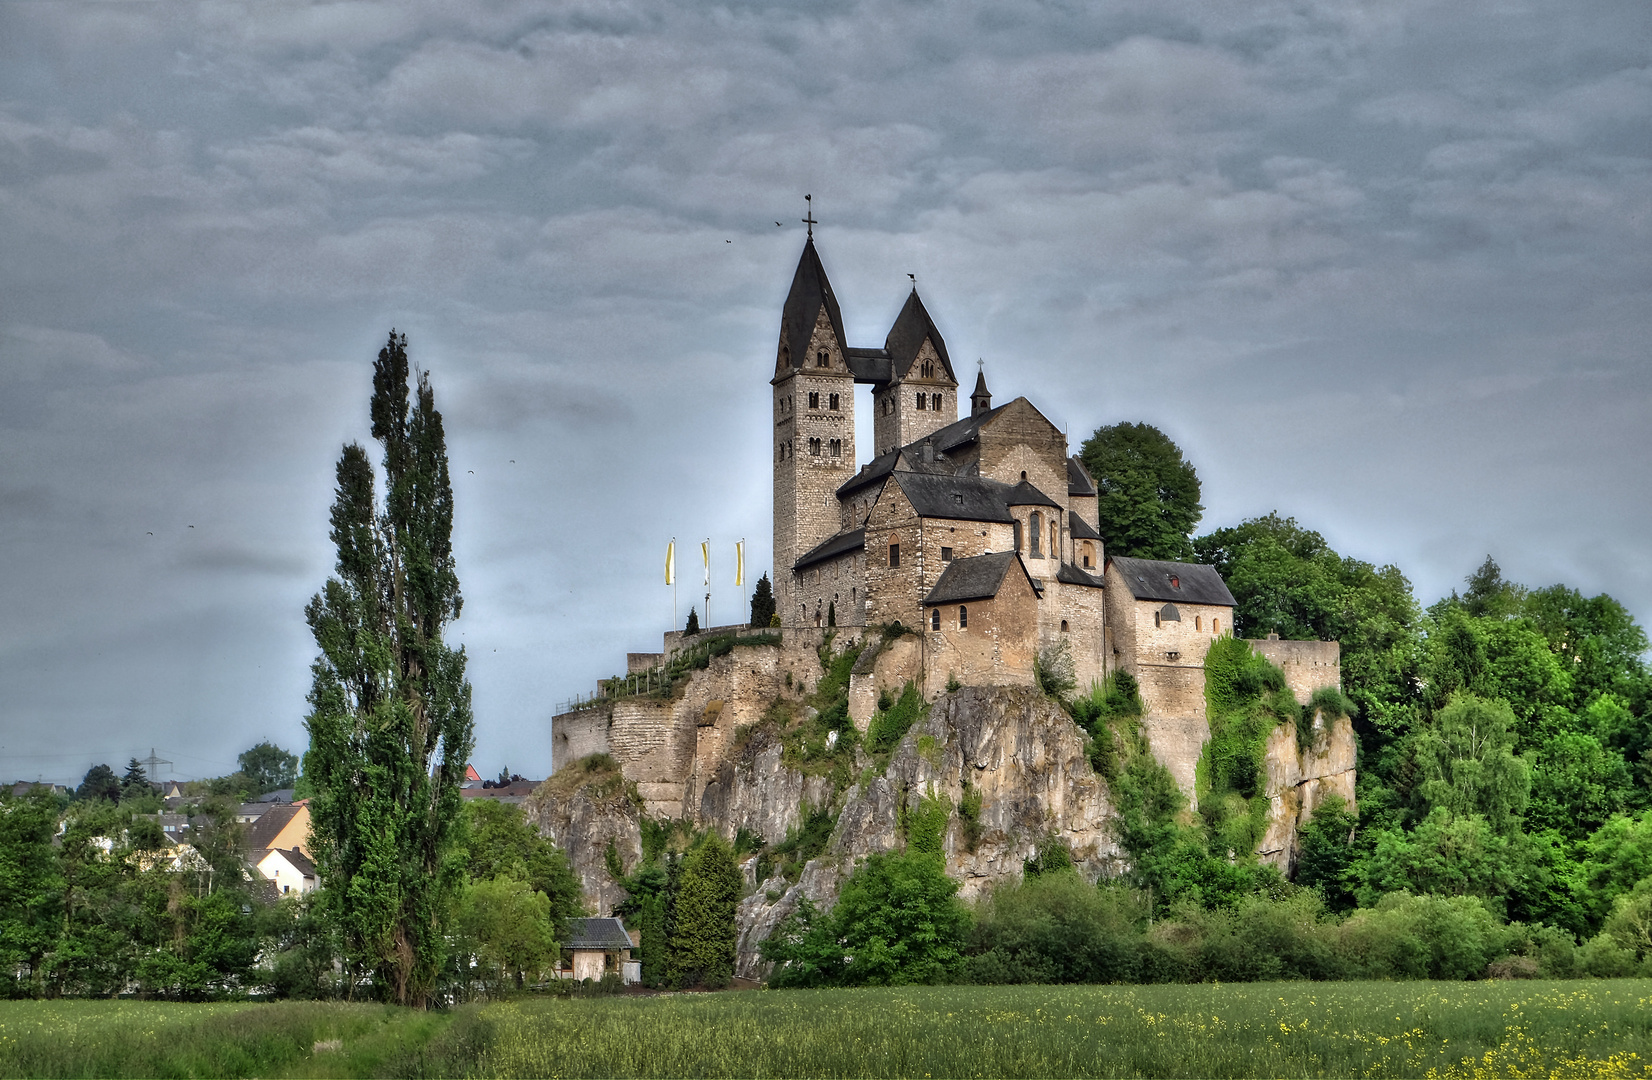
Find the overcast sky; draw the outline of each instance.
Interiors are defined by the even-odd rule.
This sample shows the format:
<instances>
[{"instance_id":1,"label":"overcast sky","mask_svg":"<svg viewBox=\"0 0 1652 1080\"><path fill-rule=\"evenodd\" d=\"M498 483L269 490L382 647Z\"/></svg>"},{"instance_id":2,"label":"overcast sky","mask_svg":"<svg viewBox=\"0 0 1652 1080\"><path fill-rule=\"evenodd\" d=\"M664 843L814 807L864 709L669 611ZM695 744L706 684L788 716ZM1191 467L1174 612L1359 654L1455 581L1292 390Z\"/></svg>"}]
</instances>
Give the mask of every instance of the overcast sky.
<instances>
[{"instance_id":1,"label":"overcast sky","mask_svg":"<svg viewBox=\"0 0 1652 1080\"><path fill-rule=\"evenodd\" d=\"M159 752L181 777L220 774L261 738L301 751L312 645L301 612L333 567L326 522L340 445L366 436L372 358L393 325L431 376L449 427L464 613L451 633L470 650L480 771L548 772L554 706L658 643L672 609L659 569L667 539L715 542L713 621L735 617L731 545L746 537L752 581L770 562L769 387L781 304L803 241L803 194L814 194L819 246L854 345L881 345L913 273L966 384L981 357L997 401L1025 394L1078 443L1099 424L1146 420L1175 438L1203 479L1206 530L1276 510L1322 532L1340 553L1402 568L1425 605L1452 589L1490 552L1514 581L1611 593L1652 625L1652 280L1652 9L1644 0L1227 4L1165 0L1108 3L488 4L3 4L0 23L0 776L77 781L90 764ZM696 600L699 567L685 557L680 611Z\"/></svg>"}]
</instances>

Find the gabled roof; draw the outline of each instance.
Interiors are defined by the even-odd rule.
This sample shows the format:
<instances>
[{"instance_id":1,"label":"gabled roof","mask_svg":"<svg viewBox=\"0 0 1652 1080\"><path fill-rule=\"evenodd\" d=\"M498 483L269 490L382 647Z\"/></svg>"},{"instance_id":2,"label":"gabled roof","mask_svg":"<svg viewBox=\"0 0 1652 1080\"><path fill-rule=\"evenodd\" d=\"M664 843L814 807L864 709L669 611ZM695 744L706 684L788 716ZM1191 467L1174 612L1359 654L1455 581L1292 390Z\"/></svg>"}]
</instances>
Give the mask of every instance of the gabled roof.
<instances>
[{"instance_id":1,"label":"gabled roof","mask_svg":"<svg viewBox=\"0 0 1652 1080\"><path fill-rule=\"evenodd\" d=\"M865 529L862 527L833 536L798 559L793 566L793 570L800 570L820 562L851 552L859 550L864 547Z\"/></svg>"},{"instance_id":2,"label":"gabled roof","mask_svg":"<svg viewBox=\"0 0 1652 1080\"><path fill-rule=\"evenodd\" d=\"M955 476L901 471L893 474L893 479L905 495L919 517L1002 523L1014 521L1008 510L1009 485L976 476Z\"/></svg>"},{"instance_id":3,"label":"gabled roof","mask_svg":"<svg viewBox=\"0 0 1652 1080\"><path fill-rule=\"evenodd\" d=\"M274 804L248 826L247 841L250 848L268 848L284 828L305 809L301 804Z\"/></svg>"},{"instance_id":4,"label":"gabled roof","mask_svg":"<svg viewBox=\"0 0 1652 1080\"><path fill-rule=\"evenodd\" d=\"M922 604L929 606L992 598L996 596L1013 567L1028 583L1036 594L1039 590L1016 552L1001 552L952 560Z\"/></svg>"},{"instance_id":5,"label":"gabled roof","mask_svg":"<svg viewBox=\"0 0 1652 1080\"><path fill-rule=\"evenodd\" d=\"M259 848L249 851L248 860L255 868L272 855L278 855L283 859L304 877L316 877L315 863L297 848L287 849L275 848L267 849Z\"/></svg>"},{"instance_id":6,"label":"gabled roof","mask_svg":"<svg viewBox=\"0 0 1652 1080\"><path fill-rule=\"evenodd\" d=\"M1081 568L1067 563L1061 563L1056 576L1058 582L1087 587L1101 588L1105 585L1102 580L1093 576Z\"/></svg>"},{"instance_id":7,"label":"gabled roof","mask_svg":"<svg viewBox=\"0 0 1652 1080\"><path fill-rule=\"evenodd\" d=\"M569 939L561 944L565 948L579 950L601 950L628 949L634 947L619 918L584 917L569 919Z\"/></svg>"},{"instance_id":8,"label":"gabled roof","mask_svg":"<svg viewBox=\"0 0 1652 1080\"><path fill-rule=\"evenodd\" d=\"M947 377L956 385L957 381L951 367L944 341L922 303L914 287L886 338L885 350L890 360L894 378L905 379L926 337L932 342Z\"/></svg>"},{"instance_id":9,"label":"gabled roof","mask_svg":"<svg viewBox=\"0 0 1652 1080\"><path fill-rule=\"evenodd\" d=\"M1075 455L1068 458L1067 463L1067 470L1069 490L1069 496L1088 496L1095 497L1098 493L1093 481L1079 457Z\"/></svg>"},{"instance_id":10,"label":"gabled roof","mask_svg":"<svg viewBox=\"0 0 1652 1080\"><path fill-rule=\"evenodd\" d=\"M1027 481L1023 480L1012 486L1006 498L1006 504L1013 507L1033 505L1053 507L1060 510L1059 505Z\"/></svg>"},{"instance_id":11,"label":"gabled roof","mask_svg":"<svg viewBox=\"0 0 1652 1080\"><path fill-rule=\"evenodd\" d=\"M846 359L857 383L866 383L878 385L885 384L891 381L891 365L888 350L856 347L849 347L844 350Z\"/></svg>"},{"instance_id":12,"label":"gabled roof","mask_svg":"<svg viewBox=\"0 0 1652 1080\"><path fill-rule=\"evenodd\" d=\"M880 455L864 466L853 477L838 488L836 494L840 499L848 497L870 485L885 478L894 471L901 457L902 449L894 449Z\"/></svg>"},{"instance_id":13,"label":"gabled roof","mask_svg":"<svg viewBox=\"0 0 1652 1080\"><path fill-rule=\"evenodd\" d=\"M786 344L791 368L796 371L806 363L810 340L824 306L839 348L846 350L841 312L811 237L806 243L782 312L782 341Z\"/></svg>"},{"instance_id":14,"label":"gabled roof","mask_svg":"<svg viewBox=\"0 0 1652 1080\"><path fill-rule=\"evenodd\" d=\"M1075 511L1069 511L1069 532L1071 536L1078 539L1101 540L1101 536L1090 523Z\"/></svg>"},{"instance_id":15,"label":"gabled roof","mask_svg":"<svg viewBox=\"0 0 1652 1080\"><path fill-rule=\"evenodd\" d=\"M1215 568L1207 565L1111 556L1107 561L1109 567L1117 569L1125 585L1136 600L1171 601L1233 607L1236 601Z\"/></svg>"}]
</instances>

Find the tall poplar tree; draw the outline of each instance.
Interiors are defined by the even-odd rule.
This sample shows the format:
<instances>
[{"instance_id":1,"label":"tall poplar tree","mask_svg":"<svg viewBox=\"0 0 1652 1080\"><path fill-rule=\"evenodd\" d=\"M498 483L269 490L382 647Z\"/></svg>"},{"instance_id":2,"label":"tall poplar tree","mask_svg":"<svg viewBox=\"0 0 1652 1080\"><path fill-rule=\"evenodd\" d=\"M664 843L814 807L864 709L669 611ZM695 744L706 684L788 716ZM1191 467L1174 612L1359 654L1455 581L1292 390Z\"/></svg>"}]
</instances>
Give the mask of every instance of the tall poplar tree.
<instances>
[{"instance_id":1,"label":"tall poplar tree","mask_svg":"<svg viewBox=\"0 0 1652 1080\"><path fill-rule=\"evenodd\" d=\"M321 654L314 663L306 772L317 792L311 803L312 836L325 889L322 894L344 943L352 990L360 975L371 973L381 993L400 1004L423 1007L431 996L442 961L443 937L463 875L460 788L473 744L473 723L465 653L443 643L442 628L460 614L461 600L451 544L453 505L443 425L426 372L417 373L416 395L410 400L406 337L393 332L375 363L370 432L383 448L384 499L376 498L374 469L360 444L345 445L339 460L330 534L337 550L336 571L305 613Z\"/></svg>"}]
</instances>

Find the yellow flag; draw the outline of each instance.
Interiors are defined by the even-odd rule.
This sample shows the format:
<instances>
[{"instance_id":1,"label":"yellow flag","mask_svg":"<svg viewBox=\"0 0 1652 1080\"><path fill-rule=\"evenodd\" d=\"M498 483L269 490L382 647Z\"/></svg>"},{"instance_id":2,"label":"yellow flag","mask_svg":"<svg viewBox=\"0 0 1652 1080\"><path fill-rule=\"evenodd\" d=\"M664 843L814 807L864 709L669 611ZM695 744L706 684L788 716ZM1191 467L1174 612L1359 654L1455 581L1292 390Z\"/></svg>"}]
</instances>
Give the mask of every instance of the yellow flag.
<instances>
[{"instance_id":1,"label":"yellow flag","mask_svg":"<svg viewBox=\"0 0 1652 1080\"><path fill-rule=\"evenodd\" d=\"M705 579L704 583L708 588L710 584L709 561L709 539L701 544L704 567Z\"/></svg>"},{"instance_id":2,"label":"yellow flag","mask_svg":"<svg viewBox=\"0 0 1652 1080\"><path fill-rule=\"evenodd\" d=\"M744 582L744 540L736 543L736 579L734 584L737 586L743 586Z\"/></svg>"},{"instance_id":3,"label":"yellow flag","mask_svg":"<svg viewBox=\"0 0 1652 1080\"><path fill-rule=\"evenodd\" d=\"M674 584L674 540L668 543L665 564L665 582L668 586Z\"/></svg>"}]
</instances>

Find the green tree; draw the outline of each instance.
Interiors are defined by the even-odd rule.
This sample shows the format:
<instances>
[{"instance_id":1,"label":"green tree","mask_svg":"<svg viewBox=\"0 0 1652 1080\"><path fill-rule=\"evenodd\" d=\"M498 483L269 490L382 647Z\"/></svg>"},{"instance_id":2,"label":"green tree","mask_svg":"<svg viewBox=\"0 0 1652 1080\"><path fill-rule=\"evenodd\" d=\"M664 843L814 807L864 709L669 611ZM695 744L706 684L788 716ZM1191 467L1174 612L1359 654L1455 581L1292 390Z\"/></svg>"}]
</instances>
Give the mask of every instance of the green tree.
<instances>
[{"instance_id":1,"label":"green tree","mask_svg":"<svg viewBox=\"0 0 1652 1080\"><path fill-rule=\"evenodd\" d=\"M696 609L692 606L685 626L684 635L689 636L698 634L700 631L700 624Z\"/></svg>"},{"instance_id":2,"label":"green tree","mask_svg":"<svg viewBox=\"0 0 1652 1080\"><path fill-rule=\"evenodd\" d=\"M149 779L140 761L134 757L129 759L129 763L121 782L122 793L123 797L130 793L146 795L150 794Z\"/></svg>"},{"instance_id":3,"label":"green tree","mask_svg":"<svg viewBox=\"0 0 1652 1080\"><path fill-rule=\"evenodd\" d=\"M778 964L770 983L779 986L893 985L945 982L959 970L970 922L969 911L956 899L957 883L946 876L940 860L924 853L874 853L858 866L845 883L833 910L825 916L805 901L759 948L763 957Z\"/></svg>"},{"instance_id":4,"label":"green tree","mask_svg":"<svg viewBox=\"0 0 1652 1080\"><path fill-rule=\"evenodd\" d=\"M725 986L733 975L736 941L735 911L744 880L728 845L713 832L683 858L680 882L673 902L669 941L668 978L676 985Z\"/></svg>"},{"instance_id":5,"label":"green tree","mask_svg":"<svg viewBox=\"0 0 1652 1080\"><path fill-rule=\"evenodd\" d=\"M754 628L768 628L776 611L776 604L771 582L768 576L765 572L756 584L751 599L750 610L751 616L749 625Z\"/></svg>"},{"instance_id":6,"label":"green tree","mask_svg":"<svg viewBox=\"0 0 1652 1080\"><path fill-rule=\"evenodd\" d=\"M1459 599L1466 613L1473 617L1506 618L1520 613L1526 599L1527 592L1523 587L1505 580L1497 563L1489 554L1481 566L1466 579L1467 592Z\"/></svg>"},{"instance_id":7,"label":"green tree","mask_svg":"<svg viewBox=\"0 0 1652 1080\"><path fill-rule=\"evenodd\" d=\"M305 610L320 653L312 668L307 765L316 793L310 805L314 847L350 971L371 972L381 992L401 1005L426 1006L441 967L444 935L463 876L460 788L473 745L473 723L465 653L443 643L443 628L460 614L461 601L451 539L454 510L442 421L427 372L417 374L417 394L410 399L406 337L392 332L375 365L370 433L382 445L385 491L382 506L375 496L375 472L360 444L346 445L339 461L330 533L337 551L336 573Z\"/></svg>"},{"instance_id":8,"label":"green tree","mask_svg":"<svg viewBox=\"0 0 1652 1080\"><path fill-rule=\"evenodd\" d=\"M585 906L581 883L563 851L526 822L520 807L487 799L467 802L468 832L466 873L472 882L486 882L501 877L522 881L546 897L550 930L555 940L566 939L568 919L584 914Z\"/></svg>"},{"instance_id":9,"label":"green tree","mask_svg":"<svg viewBox=\"0 0 1652 1080\"><path fill-rule=\"evenodd\" d=\"M91 767L85 775L81 784L76 790L74 796L75 800L90 800L99 799L118 803L121 792L121 782L108 764L99 764Z\"/></svg>"},{"instance_id":10,"label":"green tree","mask_svg":"<svg viewBox=\"0 0 1652 1080\"><path fill-rule=\"evenodd\" d=\"M1454 698L1415 739L1412 752L1415 771L1413 803L1420 818L1443 810L1447 819L1479 815L1493 832L1503 837L1518 831L1530 797L1531 771L1527 760L1514 754L1514 716L1507 704L1462 693Z\"/></svg>"},{"instance_id":11,"label":"green tree","mask_svg":"<svg viewBox=\"0 0 1652 1080\"><path fill-rule=\"evenodd\" d=\"M1553 829L1575 843L1601 827L1610 817L1625 810L1631 791L1630 772L1620 753L1604 748L1593 734L1564 733L1553 736L1540 750L1534 772L1527 822L1532 829Z\"/></svg>"},{"instance_id":12,"label":"green tree","mask_svg":"<svg viewBox=\"0 0 1652 1080\"><path fill-rule=\"evenodd\" d=\"M63 884L52 843L58 820L58 803L48 790L39 786L25 796L0 799L0 996L38 996L44 992L43 965L57 944L62 921Z\"/></svg>"},{"instance_id":13,"label":"green tree","mask_svg":"<svg viewBox=\"0 0 1652 1080\"><path fill-rule=\"evenodd\" d=\"M248 778L256 789L254 795L294 787L298 777L298 757L266 740L255 745L238 756L239 771Z\"/></svg>"},{"instance_id":14,"label":"green tree","mask_svg":"<svg viewBox=\"0 0 1652 1080\"><path fill-rule=\"evenodd\" d=\"M1235 636L1259 638L1271 633L1296 640L1332 640L1340 642L1343 689L1358 705L1356 725L1370 752L1405 734L1422 715L1417 687L1422 656L1421 612L1406 578L1393 566L1380 567L1335 553L1320 534L1274 513L1202 536L1193 541L1198 558L1221 572L1237 603L1234 613Z\"/></svg>"},{"instance_id":15,"label":"green tree","mask_svg":"<svg viewBox=\"0 0 1652 1080\"><path fill-rule=\"evenodd\" d=\"M1097 486L1104 547L1108 554L1153 559L1186 560L1194 555L1189 536L1202 516L1199 478L1180 450L1162 431L1148 424L1124 423L1098 428L1083 444L1079 456Z\"/></svg>"},{"instance_id":16,"label":"green tree","mask_svg":"<svg viewBox=\"0 0 1652 1080\"><path fill-rule=\"evenodd\" d=\"M1341 912L1355 907L1355 881L1353 871L1358 852L1354 843L1358 820L1340 796L1329 796L1314 809L1312 816L1299 835L1294 881L1299 886L1316 889L1331 910Z\"/></svg>"},{"instance_id":17,"label":"green tree","mask_svg":"<svg viewBox=\"0 0 1652 1080\"><path fill-rule=\"evenodd\" d=\"M537 979L556 953L557 934L553 931L549 899L523 879L502 875L491 880L470 882L463 893L454 922L460 953L474 959L476 968L463 974L468 983L473 973L480 973L484 993L496 997L511 985L520 990L529 976Z\"/></svg>"}]
</instances>

